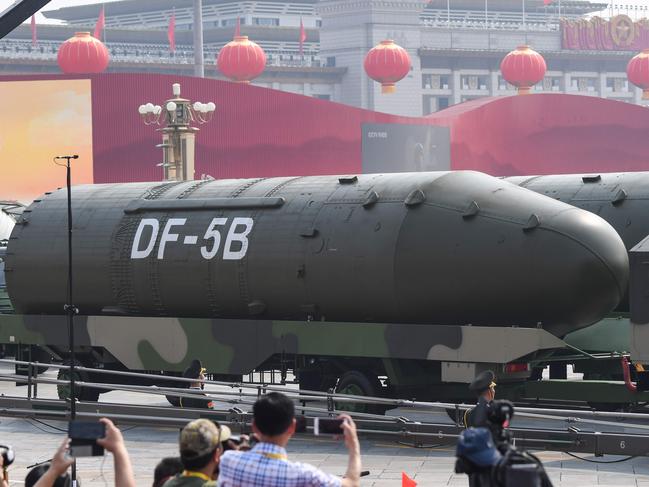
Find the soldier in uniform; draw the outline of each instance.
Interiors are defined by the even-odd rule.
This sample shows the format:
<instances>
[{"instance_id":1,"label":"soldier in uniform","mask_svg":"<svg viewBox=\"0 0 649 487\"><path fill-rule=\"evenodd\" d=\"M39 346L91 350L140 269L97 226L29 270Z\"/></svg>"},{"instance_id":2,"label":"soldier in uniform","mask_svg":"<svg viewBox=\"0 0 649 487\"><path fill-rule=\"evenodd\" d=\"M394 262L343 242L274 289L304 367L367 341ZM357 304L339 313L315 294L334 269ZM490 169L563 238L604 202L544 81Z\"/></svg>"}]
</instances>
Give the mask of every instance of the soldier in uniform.
<instances>
[{"instance_id":1,"label":"soldier in uniform","mask_svg":"<svg viewBox=\"0 0 649 487\"><path fill-rule=\"evenodd\" d=\"M487 419L487 415L488 405L495 399L495 375L493 371L487 370L478 375L469 386L469 389L478 395L478 402L475 407L465 412L464 417L464 425L466 428L471 427L488 427L489 423Z\"/></svg>"}]
</instances>

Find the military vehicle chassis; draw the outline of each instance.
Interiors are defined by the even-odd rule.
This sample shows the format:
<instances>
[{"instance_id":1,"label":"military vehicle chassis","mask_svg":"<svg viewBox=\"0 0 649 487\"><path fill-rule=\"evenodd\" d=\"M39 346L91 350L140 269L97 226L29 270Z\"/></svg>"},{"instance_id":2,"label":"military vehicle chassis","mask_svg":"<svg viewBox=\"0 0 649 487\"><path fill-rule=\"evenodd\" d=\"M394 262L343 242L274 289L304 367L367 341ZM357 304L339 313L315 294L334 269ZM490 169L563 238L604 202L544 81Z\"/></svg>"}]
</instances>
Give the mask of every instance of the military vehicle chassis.
<instances>
[{"instance_id":1,"label":"military vehicle chassis","mask_svg":"<svg viewBox=\"0 0 649 487\"><path fill-rule=\"evenodd\" d=\"M76 363L87 367L150 372L177 376L195 358L200 359L213 378L239 381L252 372L270 372L282 382L293 380L306 390L334 390L348 394L434 401L473 401L466 384L481 370L495 369L499 380L498 396L528 403L551 401L577 401L604 409L614 409L649 402L649 394L629 391L621 379L620 354L602 353L596 355L576 352L575 347L540 328L459 326L333 322L105 316L77 316L75 320ZM66 362L69 358L67 316L0 314L0 343L14 347L17 359ZM572 381L560 380L530 380L531 370L519 364L543 365L554 362L561 364L578 362L582 370L609 370L609 376L596 376L599 380ZM96 400L99 394L81 390L81 400ZM90 383L96 380L91 372L77 378ZM256 375L259 381L266 382L268 377ZM366 412L380 412L370 405ZM166 385L163 376L155 384Z\"/></svg>"}]
</instances>

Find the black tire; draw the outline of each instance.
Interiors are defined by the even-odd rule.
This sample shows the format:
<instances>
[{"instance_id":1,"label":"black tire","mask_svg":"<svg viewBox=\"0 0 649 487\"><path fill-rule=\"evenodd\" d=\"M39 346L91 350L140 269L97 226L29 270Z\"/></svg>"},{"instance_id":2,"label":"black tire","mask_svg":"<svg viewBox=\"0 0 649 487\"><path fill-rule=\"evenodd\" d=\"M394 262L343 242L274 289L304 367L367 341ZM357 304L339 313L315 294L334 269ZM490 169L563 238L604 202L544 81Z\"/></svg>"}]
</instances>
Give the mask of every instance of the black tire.
<instances>
[{"instance_id":1,"label":"black tire","mask_svg":"<svg viewBox=\"0 0 649 487\"><path fill-rule=\"evenodd\" d=\"M383 388L378 378L374 375L356 370L350 370L343 373L337 382L335 389L336 394L345 394L362 396L379 397L383 395ZM350 403L340 403L336 402L336 409L345 411L383 415L390 408L384 405L376 404Z\"/></svg>"},{"instance_id":2,"label":"black tire","mask_svg":"<svg viewBox=\"0 0 649 487\"><path fill-rule=\"evenodd\" d=\"M100 389L89 387L80 387L75 384L75 396L79 401L90 402L97 402L102 391ZM68 384L57 384L57 392L59 399L69 400L70 396L70 389ZM59 369L57 376L57 380L69 381L70 376L69 369ZM75 381L79 381L88 382L89 377L87 372L75 370ZM82 366L82 364L75 361L75 366ZM69 365L70 361L66 361L63 365Z\"/></svg>"}]
</instances>

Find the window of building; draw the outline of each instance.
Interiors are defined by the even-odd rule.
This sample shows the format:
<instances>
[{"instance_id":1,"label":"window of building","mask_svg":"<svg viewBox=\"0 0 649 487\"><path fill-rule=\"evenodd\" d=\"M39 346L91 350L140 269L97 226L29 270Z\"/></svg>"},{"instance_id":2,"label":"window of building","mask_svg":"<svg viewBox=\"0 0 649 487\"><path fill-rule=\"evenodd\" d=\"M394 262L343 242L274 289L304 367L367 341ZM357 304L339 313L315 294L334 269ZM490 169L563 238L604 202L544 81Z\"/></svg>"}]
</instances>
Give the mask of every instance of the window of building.
<instances>
[{"instance_id":1,"label":"window of building","mask_svg":"<svg viewBox=\"0 0 649 487\"><path fill-rule=\"evenodd\" d=\"M441 74L422 74L422 88L427 89L432 89L437 90L442 89L446 90L449 89L449 80L450 76Z\"/></svg>"},{"instance_id":2,"label":"window of building","mask_svg":"<svg viewBox=\"0 0 649 487\"><path fill-rule=\"evenodd\" d=\"M237 22L237 18L229 18L227 19L223 19L221 22L221 26L226 27L231 26L235 26ZM239 18L239 21L240 25L245 25L245 19L243 18ZM218 25L218 21L216 24Z\"/></svg>"},{"instance_id":3,"label":"window of building","mask_svg":"<svg viewBox=\"0 0 649 487\"><path fill-rule=\"evenodd\" d=\"M449 107L451 103L449 97L441 96L425 95L423 98L423 114L426 115L442 110Z\"/></svg>"},{"instance_id":4,"label":"window of building","mask_svg":"<svg viewBox=\"0 0 649 487\"><path fill-rule=\"evenodd\" d=\"M534 87L535 90L540 91L553 92L551 91L557 92L561 91L561 78L559 77L546 76L543 80Z\"/></svg>"},{"instance_id":5,"label":"window of building","mask_svg":"<svg viewBox=\"0 0 649 487\"><path fill-rule=\"evenodd\" d=\"M336 60L335 56L330 56L326 58L326 67L335 67L336 65Z\"/></svg>"},{"instance_id":6,"label":"window of building","mask_svg":"<svg viewBox=\"0 0 649 487\"><path fill-rule=\"evenodd\" d=\"M597 91L598 78L590 77L572 77L571 80L571 89L575 91L584 92L593 92Z\"/></svg>"},{"instance_id":7,"label":"window of building","mask_svg":"<svg viewBox=\"0 0 649 487\"><path fill-rule=\"evenodd\" d=\"M460 81L461 86L462 90L483 90L483 91L488 89L488 75L462 75Z\"/></svg>"},{"instance_id":8,"label":"window of building","mask_svg":"<svg viewBox=\"0 0 649 487\"><path fill-rule=\"evenodd\" d=\"M612 92L628 92L629 88L628 79L619 77L606 78L606 87L607 91Z\"/></svg>"},{"instance_id":9,"label":"window of building","mask_svg":"<svg viewBox=\"0 0 649 487\"><path fill-rule=\"evenodd\" d=\"M273 18L257 17L253 17L253 24L255 25L266 26L279 26L279 18Z\"/></svg>"},{"instance_id":10,"label":"window of building","mask_svg":"<svg viewBox=\"0 0 649 487\"><path fill-rule=\"evenodd\" d=\"M322 21L321 19L317 19L316 22L316 26L317 28L321 28L322 26Z\"/></svg>"},{"instance_id":11,"label":"window of building","mask_svg":"<svg viewBox=\"0 0 649 487\"><path fill-rule=\"evenodd\" d=\"M318 99L330 101L331 97L329 94L314 94L313 97Z\"/></svg>"}]
</instances>

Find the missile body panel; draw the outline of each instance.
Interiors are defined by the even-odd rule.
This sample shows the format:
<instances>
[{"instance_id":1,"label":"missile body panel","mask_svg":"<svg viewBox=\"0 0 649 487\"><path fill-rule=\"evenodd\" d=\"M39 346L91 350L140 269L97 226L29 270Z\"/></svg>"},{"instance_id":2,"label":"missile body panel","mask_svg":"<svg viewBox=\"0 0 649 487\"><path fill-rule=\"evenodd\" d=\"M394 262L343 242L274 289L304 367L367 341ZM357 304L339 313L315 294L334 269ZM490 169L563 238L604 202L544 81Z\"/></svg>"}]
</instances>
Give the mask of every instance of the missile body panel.
<instances>
[{"instance_id":1,"label":"missile body panel","mask_svg":"<svg viewBox=\"0 0 649 487\"><path fill-rule=\"evenodd\" d=\"M558 336L595 322L617 305L628 283L628 258L621 239L607 223L595 215L482 173L454 172L267 178L243 180L208 180L173 183L133 183L78 186L73 188L73 235L74 303L84 315L118 313L139 316L217 317L249 319L315 320L440 325L499 325L542 326ZM12 235L7 256L8 290L17 312L62 314L66 299L67 264L66 189L44 195L27 209Z\"/></svg>"},{"instance_id":2,"label":"missile body panel","mask_svg":"<svg viewBox=\"0 0 649 487\"><path fill-rule=\"evenodd\" d=\"M624 173L582 174L535 176L520 176L503 178L512 183L596 214L608 222L618 233L629 250L649 234L649 172L628 172Z\"/></svg>"},{"instance_id":3,"label":"missile body panel","mask_svg":"<svg viewBox=\"0 0 649 487\"><path fill-rule=\"evenodd\" d=\"M520 176L504 178L506 181L596 214L608 222L619 233L628 251L649 234L649 172L627 172L623 173L582 174L535 176ZM621 301L618 310L624 312L629 311L629 299L628 291Z\"/></svg>"}]
</instances>

